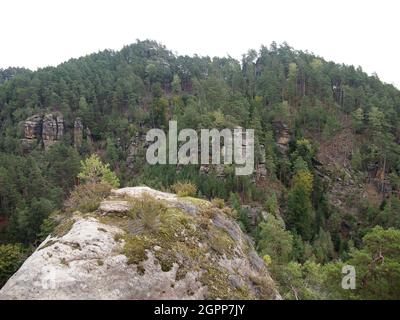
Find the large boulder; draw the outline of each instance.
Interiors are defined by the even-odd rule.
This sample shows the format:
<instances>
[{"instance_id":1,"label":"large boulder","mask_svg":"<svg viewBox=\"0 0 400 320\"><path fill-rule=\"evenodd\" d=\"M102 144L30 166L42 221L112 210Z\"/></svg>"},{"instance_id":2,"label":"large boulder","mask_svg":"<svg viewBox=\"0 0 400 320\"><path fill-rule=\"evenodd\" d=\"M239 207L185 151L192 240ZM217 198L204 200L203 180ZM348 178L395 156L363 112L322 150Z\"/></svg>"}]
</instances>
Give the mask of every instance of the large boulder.
<instances>
[{"instance_id":1,"label":"large boulder","mask_svg":"<svg viewBox=\"0 0 400 320\"><path fill-rule=\"evenodd\" d=\"M258 256L249 237L243 233L233 217L230 208L219 209L207 201L158 191L145 187L133 187L115 190L99 204L99 210L87 213L75 212L69 215L65 213L66 217L0 290L0 299L219 299L280 299L279 294L263 260Z\"/></svg>"}]
</instances>

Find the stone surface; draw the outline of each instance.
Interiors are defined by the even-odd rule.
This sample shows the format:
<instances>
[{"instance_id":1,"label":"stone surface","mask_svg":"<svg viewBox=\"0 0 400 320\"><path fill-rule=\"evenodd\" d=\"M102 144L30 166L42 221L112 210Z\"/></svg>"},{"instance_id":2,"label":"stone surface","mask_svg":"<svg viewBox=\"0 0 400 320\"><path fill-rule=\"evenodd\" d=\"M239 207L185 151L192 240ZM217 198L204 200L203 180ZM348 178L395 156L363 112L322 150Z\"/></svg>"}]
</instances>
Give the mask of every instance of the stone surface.
<instances>
[{"instance_id":1,"label":"stone surface","mask_svg":"<svg viewBox=\"0 0 400 320\"><path fill-rule=\"evenodd\" d=\"M35 145L39 142L42 143L46 151L51 145L61 140L64 134L65 126L63 116L59 113L49 113L44 115L37 114L32 116L25 120L24 125L24 138L21 140L24 151L28 152L32 150Z\"/></svg>"},{"instance_id":2,"label":"stone surface","mask_svg":"<svg viewBox=\"0 0 400 320\"><path fill-rule=\"evenodd\" d=\"M112 190L112 194L118 196L126 196L136 198L143 196L144 194L148 194L156 199L165 201L169 206L174 206L183 210L190 214L194 214L198 212L198 206L184 199L180 198L175 194L171 193L163 192L144 186L140 187L128 187L115 190Z\"/></svg>"},{"instance_id":3,"label":"stone surface","mask_svg":"<svg viewBox=\"0 0 400 320\"><path fill-rule=\"evenodd\" d=\"M266 153L265 146L261 144L259 147L259 156L260 154L259 164L265 164L266 160L265 151Z\"/></svg>"},{"instance_id":4,"label":"stone surface","mask_svg":"<svg viewBox=\"0 0 400 320\"><path fill-rule=\"evenodd\" d=\"M63 137L64 131L64 120L62 115L54 114L49 113L44 116L42 122L42 136L41 136L45 150L46 150L52 145L58 141Z\"/></svg>"},{"instance_id":5,"label":"stone surface","mask_svg":"<svg viewBox=\"0 0 400 320\"><path fill-rule=\"evenodd\" d=\"M175 201L179 198L176 194L159 191L145 186L142 186L138 187L127 187L119 189L116 189L112 190L112 194L116 195L120 195L128 196L134 198L140 197L141 196L146 193L149 194L157 199L161 200L174 201Z\"/></svg>"},{"instance_id":6,"label":"stone surface","mask_svg":"<svg viewBox=\"0 0 400 320\"><path fill-rule=\"evenodd\" d=\"M81 118L77 117L74 122L73 136L74 138L74 145L76 148L80 148L82 144L83 138L83 131L84 129L83 124Z\"/></svg>"},{"instance_id":7,"label":"stone surface","mask_svg":"<svg viewBox=\"0 0 400 320\"><path fill-rule=\"evenodd\" d=\"M27 139L37 139L40 137L41 131L42 117L39 115L34 115L30 117L25 120L24 125L24 138Z\"/></svg>"},{"instance_id":8,"label":"stone surface","mask_svg":"<svg viewBox=\"0 0 400 320\"><path fill-rule=\"evenodd\" d=\"M21 145L24 153L28 153L32 151L33 149L37 144L37 140L35 139L21 139Z\"/></svg>"},{"instance_id":9,"label":"stone surface","mask_svg":"<svg viewBox=\"0 0 400 320\"><path fill-rule=\"evenodd\" d=\"M98 211L85 214L76 212L59 226L63 232L58 231L48 237L9 280L0 291L0 299L214 299L218 298L249 299L281 299L263 261L256 253L248 236L243 233L235 220L206 200L191 198L181 198L174 194L159 191L146 187L131 187L114 190L109 198L102 202ZM120 215L125 210L131 210L126 197L143 201L155 201L166 206L167 210L160 213L159 231L130 228L139 223L130 215ZM131 255L132 249L125 251L134 243L134 253L143 246L145 254L138 259L137 254ZM108 213L104 216L98 213L102 210Z\"/></svg>"},{"instance_id":10,"label":"stone surface","mask_svg":"<svg viewBox=\"0 0 400 320\"><path fill-rule=\"evenodd\" d=\"M100 203L99 210L102 212L106 213L125 212L129 211L132 207L132 205L130 205L128 201L114 200L105 200Z\"/></svg>"},{"instance_id":11,"label":"stone surface","mask_svg":"<svg viewBox=\"0 0 400 320\"><path fill-rule=\"evenodd\" d=\"M256 168L256 174L257 180L261 180L266 178L267 176L267 170L265 164L258 164Z\"/></svg>"},{"instance_id":12,"label":"stone surface","mask_svg":"<svg viewBox=\"0 0 400 320\"><path fill-rule=\"evenodd\" d=\"M273 123L274 128L275 132L276 141L278 148L282 153L286 153L289 147L289 143L291 135L291 133L287 125L279 121Z\"/></svg>"}]
</instances>

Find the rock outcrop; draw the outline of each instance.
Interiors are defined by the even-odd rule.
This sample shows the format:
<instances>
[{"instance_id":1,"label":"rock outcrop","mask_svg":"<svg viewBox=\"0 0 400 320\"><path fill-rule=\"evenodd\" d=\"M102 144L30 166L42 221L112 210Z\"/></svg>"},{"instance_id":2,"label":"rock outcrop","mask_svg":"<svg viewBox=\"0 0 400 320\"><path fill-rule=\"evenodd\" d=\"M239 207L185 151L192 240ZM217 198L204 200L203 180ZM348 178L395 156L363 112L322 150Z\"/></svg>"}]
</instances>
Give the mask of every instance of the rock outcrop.
<instances>
[{"instance_id":1,"label":"rock outcrop","mask_svg":"<svg viewBox=\"0 0 400 320\"><path fill-rule=\"evenodd\" d=\"M133 187L113 190L109 197L99 204L99 209L87 213L75 212L60 224L25 262L0 291L0 299L218 299L281 299L263 261L256 253L250 239L241 230L235 221L229 208L219 209L207 201L158 191L145 187Z\"/></svg>"},{"instance_id":2,"label":"rock outcrop","mask_svg":"<svg viewBox=\"0 0 400 320\"><path fill-rule=\"evenodd\" d=\"M44 115L37 114L32 116L25 120L24 125L24 137L22 140L23 146L25 151L29 151L36 143L42 144L46 151L51 145L61 140L64 134L65 125L64 124L64 120L62 115L58 113L49 113Z\"/></svg>"},{"instance_id":3,"label":"rock outcrop","mask_svg":"<svg viewBox=\"0 0 400 320\"><path fill-rule=\"evenodd\" d=\"M27 118L25 122L24 123L24 135L25 139L30 139L32 140L37 139L41 136L41 132L42 118L40 115L34 115L28 118Z\"/></svg>"},{"instance_id":4,"label":"rock outcrop","mask_svg":"<svg viewBox=\"0 0 400 320\"><path fill-rule=\"evenodd\" d=\"M82 121L79 117L75 119L73 131L74 142L74 146L77 148L80 148L82 144L83 140L84 127Z\"/></svg>"},{"instance_id":5,"label":"rock outcrop","mask_svg":"<svg viewBox=\"0 0 400 320\"><path fill-rule=\"evenodd\" d=\"M31 116L24 121L24 137L22 140L23 149L27 152L31 151L33 147L39 144L46 150L53 145L62 139L67 128L62 114L58 112L53 112L55 113L39 114ZM82 145L83 140L85 136L91 146L92 143L90 129L84 126L82 121L78 116L74 123L73 130L74 146L79 149Z\"/></svg>"},{"instance_id":6,"label":"rock outcrop","mask_svg":"<svg viewBox=\"0 0 400 320\"><path fill-rule=\"evenodd\" d=\"M278 148L282 153L286 153L289 147L289 142L291 137L291 133L288 127L285 123L278 121L277 121L273 123L275 133L276 141Z\"/></svg>"},{"instance_id":7,"label":"rock outcrop","mask_svg":"<svg viewBox=\"0 0 400 320\"><path fill-rule=\"evenodd\" d=\"M42 134L41 136L45 150L46 150L55 143L60 140L61 140L64 134L64 120L62 115L58 114L53 114L45 114L42 120Z\"/></svg>"},{"instance_id":8,"label":"rock outcrop","mask_svg":"<svg viewBox=\"0 0 400 320\"><path fill-rule=\"evenodd\" d=\"M21 139L23 149L27 152L31 151L31 150L37 143L41 141L42 125L42 116L38 115L33 115L25 120L24 125L24 137L25 138Z\"/></svg>"}]
</instances>

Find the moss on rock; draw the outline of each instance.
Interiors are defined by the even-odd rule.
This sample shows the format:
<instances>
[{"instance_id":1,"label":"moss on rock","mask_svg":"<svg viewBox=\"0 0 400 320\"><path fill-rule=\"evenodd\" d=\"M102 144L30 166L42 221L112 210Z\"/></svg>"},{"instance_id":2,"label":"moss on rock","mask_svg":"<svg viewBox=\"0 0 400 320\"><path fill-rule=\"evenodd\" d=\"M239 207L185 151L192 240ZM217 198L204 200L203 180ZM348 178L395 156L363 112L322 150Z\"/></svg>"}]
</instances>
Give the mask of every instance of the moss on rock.
<instances>
[{"instance_id":1,"label":"moss on rock","mask_svg":"<svg viewBox=\"0 0 400 320\"><path fill-rule=\"evenodd\" d=\"M222 200L215 205L205 200L188 197L179 197L170 199L158 199L147 194L143 194L135 199L123 194L124 201L128 201L132 208L124 212L108 212L105 216L96 211L89 214L104 224L117 227L124 232L113 234L113 240L120 243L121 253L126 256L128 265L134 265L136 272L140 275L146 275L147 262L149 258L154 259L154 263L159 264L162 272L169 272L175 269L175 279L171 286L180 281L185 281L189 274L193 276L206 288L205 298L212 299L238 299L269 298L273 296L275 288L273 283L259 275L250 276L248 271L239 270L244 263L247 269L252 269L250 260L247 255L252 246L234 221L232 211L227 207L222 208ZM69 232L77 217L66 220L56 228L55 234L58 238ZM189 204L197 210L189 212L184 211ZM99 258L97 262L98 266L102 266L103 260ZM114 196L111 201L118 201L122 199ZM108 230L98 228L103 234ZM241 266L235 265L236 261ZM49 245L54 244L49 241Z\"/></svg>"}]
</instances>

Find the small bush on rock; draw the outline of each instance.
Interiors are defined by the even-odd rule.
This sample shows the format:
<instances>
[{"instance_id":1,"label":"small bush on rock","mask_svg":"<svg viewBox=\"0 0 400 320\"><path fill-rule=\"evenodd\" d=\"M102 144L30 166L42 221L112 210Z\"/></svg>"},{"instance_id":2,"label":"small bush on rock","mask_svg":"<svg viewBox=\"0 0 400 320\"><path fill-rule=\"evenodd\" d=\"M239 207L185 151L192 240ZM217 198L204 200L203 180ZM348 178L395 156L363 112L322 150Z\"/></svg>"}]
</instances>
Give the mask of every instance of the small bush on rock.
<instances>
[{"instance_id":1,"label":"small bush on rock","mask_svg":"<svg viewBox=\"0 0 400 320\"><path fill-rule=\"evenodd\" d=\"M191 196L195 196L197 192L197 186L191 182L187 181L179 181L177 182L171 186L171 188L178 196L182 197Z\"/></svg>"},{"instance_id":2,"label":"small bush on rock","mask_svg":"<svg viewBox=\"0 0 400 320\"><path fill-rule=\"evenodd\" d=\"M130 212L131 217L138 218L144 229L151 231L156 231L158 228L160 223L159 216L166 211L166 207L161 201L156 199L149 194L145 193L139 198L131 200L133 207Z\"/></svg>"},{"instance_id":3,"label":"small bush on rock","mask_svg":"<svg viewBox=\"0 0 400 320\"><path fill-rule=\"evenodd\" d=\"M98 209L100 202L110 194L111 185L104 183L89 183L87 184L83 184L75 187L70 196L65 203L66 210L71 212L76 210L80 211L84 213L88 212L92 212Z\"/></svg>"},{"instance_id":4,"label":"small bush on rock","mask_svg":"<svg viewBox=\"0 0 400 320\"><path fill-rule=\"evenodd\" d=\"M225 203L223 199L217 198L213 198L215 199L212 199L211 203L216 207L220 209L222 209L225 205Z\"/></svg>"}]
</instances>

